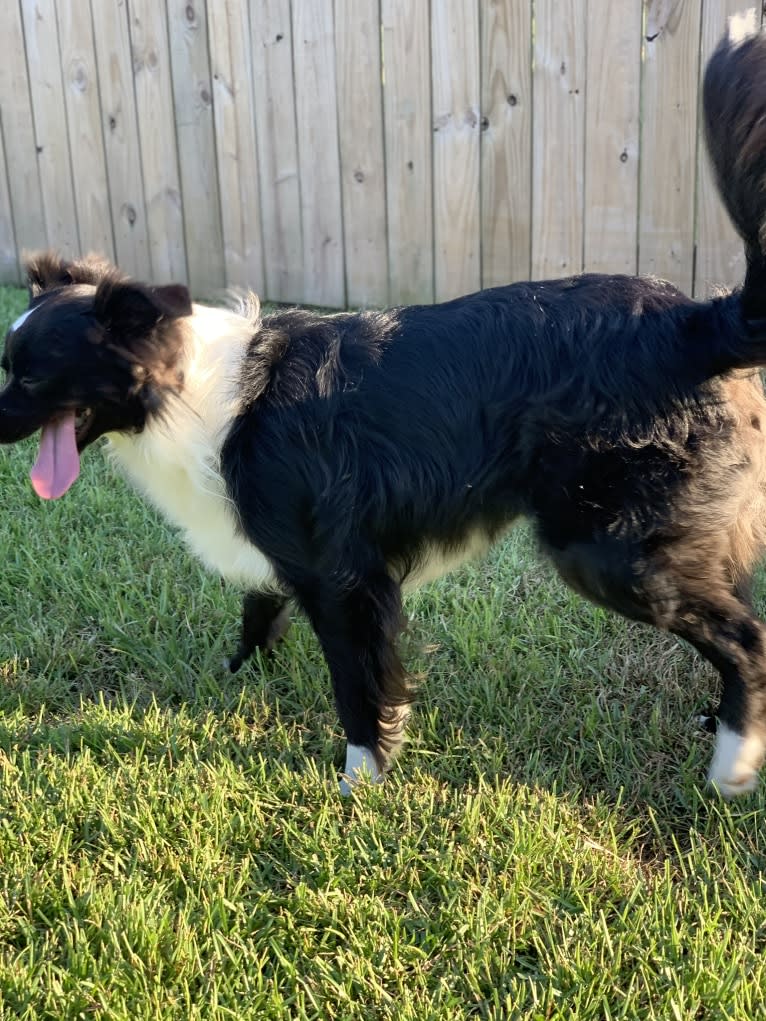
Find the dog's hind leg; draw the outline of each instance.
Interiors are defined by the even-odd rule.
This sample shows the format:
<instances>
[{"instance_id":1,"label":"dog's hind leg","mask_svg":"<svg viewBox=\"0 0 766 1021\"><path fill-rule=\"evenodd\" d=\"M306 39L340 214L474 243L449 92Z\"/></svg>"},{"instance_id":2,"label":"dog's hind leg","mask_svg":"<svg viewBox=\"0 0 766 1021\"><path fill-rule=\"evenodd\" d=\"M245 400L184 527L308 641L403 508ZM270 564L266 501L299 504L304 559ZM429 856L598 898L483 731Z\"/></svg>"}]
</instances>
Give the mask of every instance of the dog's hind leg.
<instances>
[{"instance_id":1,"label":"dog's hind leg","mask_svg":"<svg viewBox=\"0 0 766 1021\"><path fill-rule=\"evenodd\" d=\"M284 597L258 592L248 592L244 597L240 641L234 656L224 661L225 665L232 673L236 672L257 648L269 652L289 628L289 606Z\"/></svg>"},{"instance_id":2,"label":"dog's hind leg","mask_svg":"<svg viewBox=\"0 0 766 1021\"><path fill-rule=\"evenodd\" d=\"M725 599L718 599L713 603L697 596L682 605L669 629L688 641L719 670L724 681L718 715L715 749L709 772L709 781L728 797L753 790L757 786L759 770L766 756L766 626L753 615L748 605L732 595Z\"/></svg>"},{"instance_id":3,"label":"dog's hind leg","mask_svg":"<svg viewBox=\"0 0 766 1021\"><path fill-rule=\"evenodd\" d=\"M747 572L741 576L738 576L732 583L735 596L739 601L747 606L752 605L753 581L751 573ZM719 720L715 706L704 709L704 713L699 716L697 720L700 730L710 734L716 734L719 726ZM723 676L726 669L725 663L718 663L716 667ZM704 657L710 659L710 653L706 653Z\"/></svg>"},{"instance_id":4,"label":"dog's hind leg","mask_svg":"<svg viewBox=\"0 0 766 1021\"><path fill-rule=\"evenodd\" d=\"M411 695L396 645L403 625L400 588L382 568L367 572L354 583L333 585L323 581L318 584L296 587L297 596L308 615L322 647L330 671L338 714L348 742L345 773L340 792L348 793L351 785L367 776L374 781L381 779L395 749L399 745Z\"/></svg>"},{"instance_id":5,"label":"dog's hind leg","mask_svg":"<svg viewBox=\"0 0 766 1021\"><path fill-rule=\"evenodd\" d=\"M680 558L677 546L674 557L656 555L653 565L649 557L640 556L618 540L604 540L572 544L564 550L548 550L565 581L588 598L629 618L653 624L688 641L720 672L723 682L714 754L708 780L728 797L751 790L757 785L758 771L766 755L766 626L754 615L747 598L747 586L733 580L725 557L720 554L707 558L695 549ZM720 556L720 568L714 565Z\"/></svg>"}]
</instances>

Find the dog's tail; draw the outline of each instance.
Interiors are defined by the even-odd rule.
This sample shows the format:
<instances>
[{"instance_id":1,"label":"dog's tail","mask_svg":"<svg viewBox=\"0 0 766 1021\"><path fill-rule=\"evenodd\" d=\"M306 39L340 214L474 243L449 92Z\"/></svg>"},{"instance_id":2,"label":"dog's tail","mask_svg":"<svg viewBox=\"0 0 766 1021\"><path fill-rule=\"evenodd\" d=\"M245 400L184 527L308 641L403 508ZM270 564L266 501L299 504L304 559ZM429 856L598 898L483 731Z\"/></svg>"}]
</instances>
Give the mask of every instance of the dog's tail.
<instances>
[{"instance_id":1,"label":"dog's tail","mask_svg":"<svg viewBox=\"0 0 766 1021\"><path fill-rule=\"evenodd\" d=\"M746 278L741 294L742 310L753 338L766 339L766 280L766 33L742 34L737 20L732 18L727 35L722 39L707 66L704 78L703 103L706 139L720 194L735 227L743 239L747 263ZM766 363L766 356L757 363Z\"/></svg>"}]
</instances>

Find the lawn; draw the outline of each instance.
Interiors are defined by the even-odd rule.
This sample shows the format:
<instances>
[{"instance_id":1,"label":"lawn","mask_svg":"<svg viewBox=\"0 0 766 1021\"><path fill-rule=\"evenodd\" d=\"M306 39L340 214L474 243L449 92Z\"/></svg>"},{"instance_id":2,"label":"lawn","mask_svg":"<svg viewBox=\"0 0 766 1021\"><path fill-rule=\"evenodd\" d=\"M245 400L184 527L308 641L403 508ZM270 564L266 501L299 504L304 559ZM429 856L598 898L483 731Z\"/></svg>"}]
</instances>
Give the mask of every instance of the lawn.
<instances>
[{"instance_id":1,"label":"lawn","mask_svg":"<svg viewBox=\"0 0 766 1021\"><path fill-rule=\"evenodd\" d=\"M228 677L219 664L236 643L240 595L195 565L176 537L119 479L96 448L84 455L82 478L61 502L43 504L28 484L35 442L0 452L3 501L0 660L0 1019L192 1019L457 1021L461 1019L747 1019L762 1015L766 984L766 831L762 793L727 806L702 788L713 741L693 723L716 695L714 673L680 644L591 607L567 591L537 557L530 533L519 529L486 561L409 596L406 656L421 684L407 745L386 784L339 798L335 776L345 753L316 639L298 618L274 658ZM0 290L0 330L25 307L21 291Z\"/></svg>"}]
</instances>

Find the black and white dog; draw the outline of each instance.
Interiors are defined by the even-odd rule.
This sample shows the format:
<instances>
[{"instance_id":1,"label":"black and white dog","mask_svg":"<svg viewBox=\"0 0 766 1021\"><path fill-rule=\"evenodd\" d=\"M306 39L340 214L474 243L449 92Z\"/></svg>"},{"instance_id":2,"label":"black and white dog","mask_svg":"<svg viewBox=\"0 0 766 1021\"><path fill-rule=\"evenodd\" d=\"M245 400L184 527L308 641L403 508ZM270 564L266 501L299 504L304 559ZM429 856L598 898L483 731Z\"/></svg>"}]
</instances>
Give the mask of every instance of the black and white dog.
<instances>
[{"instance_id":1,"label":"black and white dog","mask_svg":"<svg viewBox=\"0 0 766 1021\"><path fill-rule=\"evenodd\" d=\"M290 309L260 319L257 302L236 311L192 305L184 286L154 287L131 281L98 259L64 262L49 254L29 261L30 306L8 332L3 360L7 379L0 396L0 441L9 443L43 430L32 482L41 498L59 498L77 478L81 450L107 433L116 459L139 488L179 527L205 564L246 589L241 641L230 667L235 670L255 648L269 649L286 627L288 602L303 609L322 644L348 745L345 776L381 775L397 745L412 692L397 653L402 586L417 584L486 549L519 516L533 520L542 546L567 582L591 600L685 638L719 669L724 683L711 779L726 795L753 789L766 749L766 628L752 610L747 585L766 544L766 403L757 367L766 364L766 36L723 40L706 71L704 102L709 146L723 198L746 246L748 270L742 291L697 303L661 280L595 275L488 290L443 304L335 316Z\"/></svg>"}]
</instances>

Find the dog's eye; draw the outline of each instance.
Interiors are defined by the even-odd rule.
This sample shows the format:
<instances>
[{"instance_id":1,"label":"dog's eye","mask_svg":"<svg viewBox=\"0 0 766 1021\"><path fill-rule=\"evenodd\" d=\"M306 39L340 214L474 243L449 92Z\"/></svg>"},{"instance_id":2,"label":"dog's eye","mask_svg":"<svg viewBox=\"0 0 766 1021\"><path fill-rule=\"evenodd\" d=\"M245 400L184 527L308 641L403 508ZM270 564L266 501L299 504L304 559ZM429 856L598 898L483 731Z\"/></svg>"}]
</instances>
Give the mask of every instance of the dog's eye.
<instances>
[{"instance_id":1,"label":"dog's eye","mask_svg":"<svg viewBox=\"0 0 766 1021\"><path fill-rule=\"evenodd\" d=\"M43 391L47 385L47 381L33 378L33 377L26 376L18 379L18 383L21 388L31 393L39 393Z\"/></svg>"}]
</instances>

